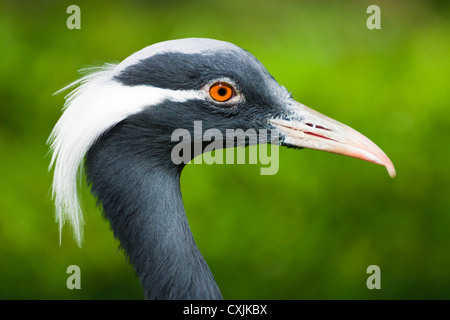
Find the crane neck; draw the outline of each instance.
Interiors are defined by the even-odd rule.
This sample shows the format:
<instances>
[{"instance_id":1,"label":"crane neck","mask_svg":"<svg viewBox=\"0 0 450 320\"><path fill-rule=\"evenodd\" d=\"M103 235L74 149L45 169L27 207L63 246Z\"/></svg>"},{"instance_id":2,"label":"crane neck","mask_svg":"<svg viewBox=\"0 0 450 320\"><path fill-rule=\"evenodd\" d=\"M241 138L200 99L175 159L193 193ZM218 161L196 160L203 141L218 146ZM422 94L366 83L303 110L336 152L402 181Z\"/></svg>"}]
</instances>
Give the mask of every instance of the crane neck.
<instances>
[{"instance_id":1,"label":"crane neck","mask_svg":"<svg viewBox=\"0 0 450 320\"><path fill-rule=\"evenodd\" d=\"M180 176L182 168L170 162L170 153L165 157L166 150L149 145L143 149L136 139L144 137L131 137L128 125L124 123L116 126L103 136L88 152L85 165L88 179L92 185L91 190L103 207L103 214L109 221L115 237L120 241L120 246L125 251L141 282L147 299L223 299L220 291L208 266L195 243L185 212L180 187Z\"/></svg>"}]
</instances>

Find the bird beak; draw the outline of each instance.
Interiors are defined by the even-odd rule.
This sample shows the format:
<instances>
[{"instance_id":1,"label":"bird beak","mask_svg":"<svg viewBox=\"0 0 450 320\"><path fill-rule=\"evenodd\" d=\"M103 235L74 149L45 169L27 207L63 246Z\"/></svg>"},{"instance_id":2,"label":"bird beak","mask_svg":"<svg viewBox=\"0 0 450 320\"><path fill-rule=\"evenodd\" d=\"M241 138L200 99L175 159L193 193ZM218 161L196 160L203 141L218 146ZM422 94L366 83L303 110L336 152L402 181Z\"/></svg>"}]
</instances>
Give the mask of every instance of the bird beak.
<instances>
[{"instance_id":1,"label":"bird beak","mask_svg":"<svg viewBox=\"0 0 450 320\"><path fill-rule=\"evenodd\" d=\"M385 166L390 176L394 178L396 174L394 166L392 162L380 148L362 134L351 128L295 101L288 106L288 116L280 118L273 118L268 121L281 133L283 139L281 144L284 145L320 150L352 157L375 163L380 165Z\"/></svg>"}]
</instances>

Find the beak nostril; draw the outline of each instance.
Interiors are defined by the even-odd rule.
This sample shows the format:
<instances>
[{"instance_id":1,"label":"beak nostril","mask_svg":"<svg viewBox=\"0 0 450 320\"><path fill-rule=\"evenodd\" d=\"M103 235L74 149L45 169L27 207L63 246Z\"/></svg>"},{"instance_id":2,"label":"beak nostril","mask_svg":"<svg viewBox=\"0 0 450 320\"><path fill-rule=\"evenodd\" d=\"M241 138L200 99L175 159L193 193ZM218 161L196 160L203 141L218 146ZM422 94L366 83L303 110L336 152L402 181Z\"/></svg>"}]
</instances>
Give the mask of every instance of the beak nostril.
<instances>
[{"instance_id":1,"label":"beak nostril","mask_svg":"<svg viewBox=\"0 0 450 320\"><path fill-rule=\"evenodd\" d=\"M320 129L328 131L332 131L332 130L325 127L319 125L315 125L311 123L305 123L305 125L306 125L313 128Z\"/></svg>"},{"instance_id":2,"label":"beak nostril","mask_svg":"<svg viewBox=\"0 0 450 320\"><path fill-rule=\"evenodd\" d=\"M325 127L316 125L315 128L324 130L328 131L332 131L332 130Z\"/></svg>"}]
</instances>

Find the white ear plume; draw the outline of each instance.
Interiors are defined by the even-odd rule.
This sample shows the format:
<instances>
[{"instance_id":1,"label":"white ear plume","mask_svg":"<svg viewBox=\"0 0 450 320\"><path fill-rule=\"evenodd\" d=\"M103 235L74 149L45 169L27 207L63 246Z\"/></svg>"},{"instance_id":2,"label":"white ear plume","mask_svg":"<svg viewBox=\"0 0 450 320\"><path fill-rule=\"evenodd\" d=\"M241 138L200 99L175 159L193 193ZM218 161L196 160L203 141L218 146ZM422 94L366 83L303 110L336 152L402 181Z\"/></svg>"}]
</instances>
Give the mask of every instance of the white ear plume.
<instances>
[{"instance_id":1,"label":"white ear plume","mask_svg":"<svg viewBox=\"0 0 450 320\"><path fill-rule=\"evenodd\" d=\"M65 222L69 221L72 226L74 237L80 247L82 242L84 221L78 195L77 181L81 175L84 156L90 148L103 133L130 115L141 111L145 108L156 105L165 100L169 100L181 102L193 99L206 99L205 94L199 90L172 90L143 85L135 86L126 86L114 79L116 64L106 64L102 67L89 69L90 73L66 87L57 92L58 93L69 88L76 88L65 97L64 112L54 128L48 140L52 154L50 169L54 166L54 175L52 193L52 197L55 203L56 219L60 226L60 235Z\"/></svg>"},{"instance_id":2,"label":"white ear plume","mask_svg":"<svg viewBox=\"0 0 450 320\"><path fill-rule=\"evenodd\" d=\"M116 65L106 65L102 68L92 69L92 72L55 93L56 94L73 87L76 88L65 97L64 112L54 128L48 140L51 150L53 153L49 169L54 166L54 175L53 182L52 197L55 203L56 219L59 223L60 231L60 244L61 240L62 227L67 219L70 221L73 229L74 236L79 246L81 247L84 221L78 197L77 182L77 174L81 174L81 163L84 156L91 144L95 141L97 133L92 130L85 130L93 119L88 118L89 114L88 110L92 105L91 96L95 96L95 88L100 86L109 78L109 74ZM84 113L85 117L81 118Z\"/></svg>"}]
</instances>

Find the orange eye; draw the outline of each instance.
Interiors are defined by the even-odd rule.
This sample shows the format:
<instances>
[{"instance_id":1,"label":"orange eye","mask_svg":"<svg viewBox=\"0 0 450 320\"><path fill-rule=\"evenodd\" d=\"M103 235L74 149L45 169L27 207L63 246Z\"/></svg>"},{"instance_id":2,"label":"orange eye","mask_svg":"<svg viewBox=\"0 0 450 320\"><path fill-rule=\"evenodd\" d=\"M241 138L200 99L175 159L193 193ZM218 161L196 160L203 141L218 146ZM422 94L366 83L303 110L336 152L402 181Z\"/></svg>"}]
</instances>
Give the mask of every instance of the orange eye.
<instances>
[{"instance_id":1,"label":"orange eye","mask_svg":"<svg viewBox=\"0 0 450 320\"><path fill-rule=\"evenodd\" d=\"M235 96L235 91L233 87L230 84L222 82L217 82L210 86L209 93L212 99L219 102L223 102L227 101L233 97Z\"/></svg>"}]
</instances>

